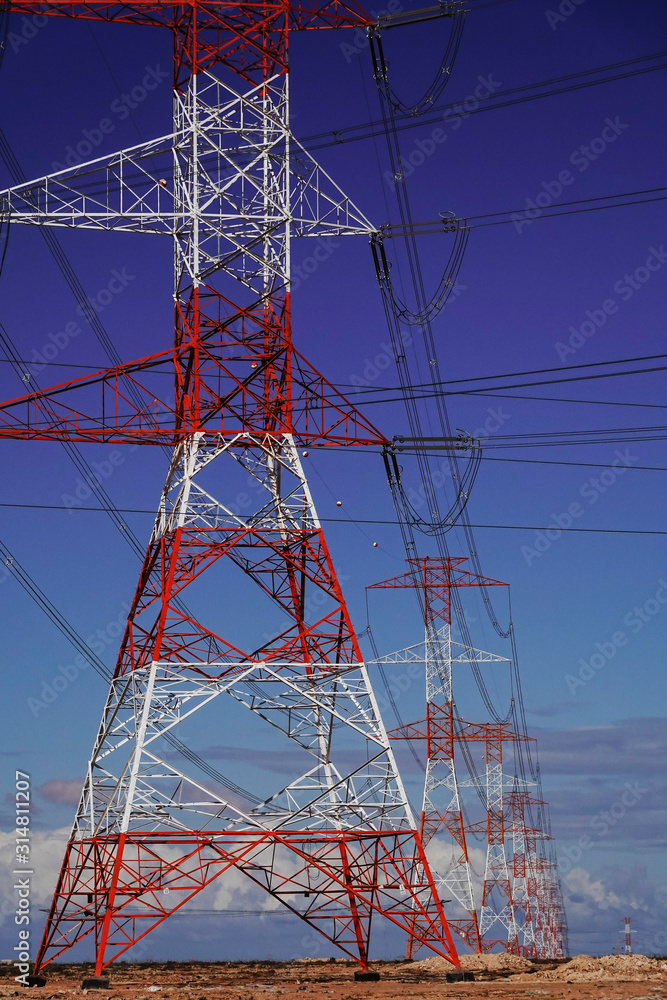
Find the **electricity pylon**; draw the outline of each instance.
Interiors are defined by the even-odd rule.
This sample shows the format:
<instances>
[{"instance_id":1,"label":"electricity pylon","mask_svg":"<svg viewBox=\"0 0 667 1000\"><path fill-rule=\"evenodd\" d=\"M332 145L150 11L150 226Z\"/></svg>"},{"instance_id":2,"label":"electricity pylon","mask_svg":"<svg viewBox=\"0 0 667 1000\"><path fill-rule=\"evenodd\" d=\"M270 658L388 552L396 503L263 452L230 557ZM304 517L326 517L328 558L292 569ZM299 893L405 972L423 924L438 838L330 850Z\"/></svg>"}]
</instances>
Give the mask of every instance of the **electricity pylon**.
<instances>
[{"instance_id":1,"label":"electricity pylon","mask_svg":"<svg viewBox=\"0 0 667 1000\"><path fill-rule=\"evenodd\" d=\"M521 953L527 957L546 957L537 951L536 930L539 922L538 875L540 864L538 843L553 839L538 822L547 803L525 791L514 789L510 794L512 846L512 897ZM537 821L530 818L533 810L537 810Z\"/></svg>"},{"instance_id":2,"label":"electricity pylon","mask_svg":"<svg viewBox=\"0 0 667 1000\"><path fill-rule=\"evenodd\" d=\"M425 625L424 658L426 666L426 720L399 727L389 734L395 739L426 739L427 753L420 831L424 845L436 834L446 834L454 843L454 853L449 869L436 875L440 892L449 892L466 914L465 918L448 920L451 927L473 950L481 951L482 945L459 789L460 784L455 763L455 747L461 722L456 718L452 681L452 663L457 662L477 663L505 659L484 652L457 646L451 639L451 589L487 586L506 586L499 581L475 575L460 567L466 560L461 557L430 558L408 559L408 572L373 585L366 589L415 589L420 593ZM412 958L420 942L413 936L408 939L407 957ZM395 662L397 653L381 662Z\"/></svg>"},{"instance_id":3,"label":"electricity pylon","mask_svg":"<svg viewBox=\"0 0 667 1000\"><path fill-rule=\"evenodd\" d=\"M455 765L455 750L464 738L460 718L453 723L453 740L447 725L443 726L442 706L446 704L446 693L452 689L452 667L456 664L507 662L507 658L478 649L469 650L466 646L451 640L450 625L444 625L437 632L439 649L427 638L424 642L368 662L383 665L424 663L426 675L427 719L399 727L389 731L390 739L426 741L426 765L420 830L425 847L434 836L451 838L453 853L446 869L433 870L434 881L441 896L451 894L451 900L466 912L465 918L448 915L448 924L468 946L480 952L482 948L473 884L472 871L468 850L459 789L472 783L469 779L459 780ZM408 941L408 958L413 958L416 949L412 937Z\"/></svg>"},{"instance_id":4,"label":"electricity pylon","mask_svg":"<svg viewBox=\"0 0 667 1000\"><path fill-rule=\"evenodd\" d=\"M512 732L506 723L488 723L473 728L480 730L475 738L470 732L466 734L465 739L483 739L485 744L487 817L487 850L480 918L480 932L484 939L484 950L489 951L497 944L511 952L518 952L519 948L517 923L507 853L505 815L504 786L509 783L515 788L518 778L503 775L503 742L529 739ZM491 937L490 931L500 933L502 937Z\"/></svg>"},{"instance_id":5,"label":"electricity pylon","mask_svg":"<svg viewBox=\"0 0 667 1000\"><path fill-rule=\"evenodd\" d=\"M133 0L129 3L9 0L9 11L150 25L171 30L174 38L174 126L171 134L0 193L0 217L15 223L165 235L175 247L175 338L164 351L0 405L0 438L167 445L172 457L37 960L37 970L89 935L94 939L96 975L201 891L233 868L242 873L366 968L372 916L381 915L458 966L456 954L303 470L298 447L384 445L388 442L291 344L290 293L290 236L369 235L374 227L295 140L289 128L288 31L367 26L371 19L351 0L303 0L297 3ZM271 725L310 755L311 767L257 805L234 800L168 751L164 740L195 714L216 710L224 721L224 695ZM252 583L248 619L241 624L231 602L243 576ZM279 630L266 635L266 610L271 604L283 616ZM164 371L173 376L174 399L161 398ZM186 593L202 603L194 612L183 602Z\"/></svg>"}]
</instances>

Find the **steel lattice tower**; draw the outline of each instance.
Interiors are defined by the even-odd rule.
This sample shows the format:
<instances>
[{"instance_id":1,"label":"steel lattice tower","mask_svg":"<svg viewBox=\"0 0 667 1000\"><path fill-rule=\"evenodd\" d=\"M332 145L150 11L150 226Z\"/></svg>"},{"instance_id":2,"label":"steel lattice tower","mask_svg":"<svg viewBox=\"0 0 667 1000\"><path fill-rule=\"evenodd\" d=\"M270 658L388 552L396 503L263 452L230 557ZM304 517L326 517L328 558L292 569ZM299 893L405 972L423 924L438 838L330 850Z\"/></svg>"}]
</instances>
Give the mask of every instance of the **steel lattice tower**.
<instances>
[{"instance_id":1,"label":"steel lattice tower","mask_svg":"<svg viewBox=\"0 0 667 1000\"><path fill-rule=\"evenodd\" d=\"M388 732L391 739L426 742L426 763L420 832L425 847L433 837L445 833L451 838L454 854L445 872L432 869L434 880L440 894L451 892L456 902L468 915L463 919L449 915L448 924L472 950L483 951L466 838L467 829L463 822L459 788L472 784L470 779L459 780L454 762L455 747L463 742L466 724L457 718L453 742L446 727L441 726L442 706L446 704L447 693L452 691L452 668L456 664L507 662L507 658L478 649L471 649L451 639L450 626L446 625L437 630L437 647L427 639L421 643L370 661L369 664L394 665L424 663L426 676L427 719L398 727ZM408 941L408 958L413 958L418 942Z\"/></svg>"},{"instance_id":2,"label":"steel lattice tower","mask_svg":"<svg viewBox=\"0 0 667 1000\"><path fill-rule=\"evenodd\" d=\"M510 794L513 854L512 869L512 895L521 953L527 957L545 957L544 953L537 950L536 941L537 929L541 924L540 905L544 905L544 900L538 899L538 873L540 865L538 845L552 839L539 822L535 825L529 825L529 811L536 810L539 819L547 803L525 791L513 790ZM556 942L562 935L554 937L552 956L562 954L562 948ZM556 892L553 896L554 905L558 897Z\"/></svg>"},{"instance_id":3,"label":"steel lattice tower","mask_svg":"<svg viewBox=\"0 0 667 1000\"><path fill-rule=\"evenodd\" d=\"M171 461L37 960L38 969L90 934L95 940L96 974L227 870L239 870L366 968L372 915L380 914L458 966L458 961L296 448L306 446L385 444L386 440L293 348L290 321L290 237L371 233L374 228L296 142L289 129L288 31L366 26L370 18L351 0L306 0L298 3L134 0L130 3L8 0L9 11L167 27L174 38L174 133L0 193L0 215L10 222L171 236L175 251L175 338L163 352L0 405L0 438L169 445ZM213 704L222 713L225 694L309 752L312 766L273 796L248 808L204 784L187 763L178 767L163 744L185 719ZM220 598L218 620L209 622L183 602L188 586L205 584L219 563L230 580L235 566L283 614L284 626L267 640L258 615L254 636L241 645ZM253 482L251 503L241 514L234 505L235 483ZM174 376L174 399L163 401L154 374L168 370Z\"/></svg>"},{"instance_id":4,"label":"steel lattice tower","mask_svg":"<svg viewBox=\"0 0 667 1000\"><path fill-rule=\"evenodd\" d=\"M511 778L503 773L503 743L520 739L527 739L511 732L507 724L497 723L488 723L476 728L481 731L476 738L483 738L485 746L487 816L487 850L480 918L480 933L485 937L484 950L490 951L497 943L510 952L519 952L519 934L516 920L515 905L506 848L505 809L504 787L508 784L516 788L516 777ZM502 937L490 938L489 931L498 932L498 927L502 928Z\"/></svg>"},{"instance_id":5,"label":"steel lattice tower","mask_svg":"<svg viewBox=\"0 0 667 1000\"><path fill-rule=\"evenodd\" d=\"M459 791L460 782L455 766L455 743L462 738L460 720L456 720L452 681L452 662L469 662L474 655L474 662L503 660L504 658L464 647L453 655L452 647L460 646L451 640L451 589L506 585L498 581L476 575L460 567L466 560L462 557L408 559L408 572L373 585L366 589L414 589L420 592L425 624L424 660L426 667L426 719L394 730L389 734L396 739L426 739L427 757L420 830L424 845L436 834L446 832L456 847L449 870L436 876L440 892L450 892L467 915L464 919L449 919L450 926L473 950L482 951L481 933L474 898L472 877ZM411 937L408 942L407 957L412 959L418 940ZM381 662L396 662L397 653Z\"/></svg>"},{"instance_id":6,"label":"steel lattice tower","mask_svg":"<svg viewBox=\"0 0 667 1000\"><path fill-rule=\"evenodd\" d=\"M537 958L563 955L563 919L559 904L558 880L551 877L551 863L539 855L537 845L552 839L544 826L544 802L531 796L526 787L533 782L517 774L503 772L503 743L515 746L515 773L518 744L532 742L530 737L512 730L506 721L470 723L458 716L453 691L452 665L508 661L503 657L454 642L451 637L451 589L455 588L506 585L460 568L463 558L409 558L409 571L366 589L412 589L418 591L424 613L425 641L369 662L383 665L425 663L426 672L426 719L390 730L391 739L426 742L426 765L420 830L425 845L436 835L448 834L455 852L445 872L432 871L440 894L447 892L466 913L465 919L449 916L449 925L471 949L484 953L496 948ZM472 764L472 749L484 747L483 770L485 819L465 825L461 805L460 788L480 783L479 775L461 781L456 769L455 748L465 749ZM484 879L479 903L476 907L466 836L471 833L487 837ZM418 938L410 937L407 952L410 959L418 946ZM537 826L528 825L532 808L538 808ZM512 823L507 824L505 813L509 802Z\"/></svg>"}]
</instances>

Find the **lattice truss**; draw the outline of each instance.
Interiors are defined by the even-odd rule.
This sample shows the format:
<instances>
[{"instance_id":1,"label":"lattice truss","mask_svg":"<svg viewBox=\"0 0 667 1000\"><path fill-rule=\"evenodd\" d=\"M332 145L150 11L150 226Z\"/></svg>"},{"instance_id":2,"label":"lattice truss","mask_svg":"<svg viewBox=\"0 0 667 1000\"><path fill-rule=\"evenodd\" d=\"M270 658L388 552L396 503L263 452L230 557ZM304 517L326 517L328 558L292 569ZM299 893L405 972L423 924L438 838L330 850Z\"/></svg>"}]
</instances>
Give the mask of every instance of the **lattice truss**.
<instances>
[{"instance_id":1,"label":"lattice truss","mask_svg":"<svg viewBox=\"0 0 667 1000\"><path fill-rule=\"evenodd\" d=\"M413 589L421 592L425 631L423 642L369 662L384 665L424 664L426 718L394 729L389 734L392 739L418 741L427 749L420 830L425 845L435 841L451 850L446 868L432 871L439 894L453 904L448 911L449 925L472 950L484 952L499 949L540 958L562 954L560 927L564 918L553 909L558 896L554 865L541 849L550 838L545 831L544 803L530 794L531 781L525 778L519 765L520 745L529 739L512 730L508 722L467 723L459 715L454 696L453 666L464 663L476 671L485 664L509 662L506 658L451 640L452 589L503 585L499 582L467 572L460 557L434 558L409 558L408 572L373 585L367 589ZM469 852L470 835L486 838L486 857L483 879L475 879ZM482 802L485 817L472 823L464 814L463 796L473 788ZM410 959L418 947L418 939L409 938L407 954ZM514 752L504 768L503 753L508 745ZM463 778L459 769L464 760L471 776Z\"/></svg>"},{"instance_id":2,"label":"lattice truss","mask_svg":"<svg viewBox=\"0 0 667 1000\"><path fill-rule=\"evenodd\" d=\"M427 712L426 720L394 729L389 735L395 739L425 740L427 753L420 830L425 846L435 837L453 848L447 869L433 871L440 898L448 898L455 905L448 910L450 927L473 949L481 950L481 942L474 890L474 879L469 855L459 789L471 784L457 775L453 713L452 680L452 667L457 664L470 664L472 655L476 663L508 662L505 657L476 649L472 650L452 640L450 625L445 625L436 630L429 622L423 642L370 662L386 664L424 663ZM408 942L408 957L412 958L415 947Z\"/></svg>"},{"instance_id":3,"label":"lattice truss","mask_svg":"<svg viewBox=\"0 0 667 1000\"><path fill-rule=\"evenodd\" d=\"M383 445L387 440L292 347L289 290L291 236L370 234L373 226L290 135L286 52L289 28L364 27L370 18L350 0L273 6L267 2L110 2L9 2L12 11L158 25L172 29L175 41L174 128L170 135L1 192L0 215L12 223L121 231L168 236L175 246L175 343L163 352L0 405L0 437L171 445L173 454L36 965L40 968L89 934L94 940L97 973L226 871L241 872L365 967L373 913L380 915L458 965L445 916L384 728L297 450L305 445ZM168 748L186 723L217 710L224 740L225 706L236 705L280 733L311 762L284 787L253 802L229 794ZM236 586L257 613L240 628L232 600ZM175 385L173 399L163 398L163 385Z\"/></svg>"},{"instance_id":4,"label":"lattice truss","mask_svg":"<svg viewBox=\"0 0 667 1000\"><path fill-rule=\"evenodd\" d=\"M522 954L548 954L543 934L536 951L536 928L548 924L538 913L540 905L545 906L544 876L540 874L544 866L537 850L537 842L548 839L540 827L530 826L529 807L545 806L526 791L529 782L503 769L503 745L517 743L517 738L508 725L466 723L448 707L452 704L452 668L457 664L509 663L507 657L468 647L451 639L450 626L444 625L420 643L368 662L385 665L425 664L427 719L390 730L392 740L424 740L427 749L421 824L422 839L426 847L433 838L453 849L446 869L431 869L441 898L448 898L455 905L448 910L449 925L472 950L489 951L496 947ZM462 808L462 792L475 786L484 790L485 819L465 824ZM469 853L469 834L483 834L487 840L484 878L477 888ZM458 749L465 743L473 752L481 747L484 757L473 756L477 772L466 779L459 774Z\"/></svg>"},{"instance_id":5,"label":"lattice truss","mask_svg":"<svg viewBox=\"0 0 667 1000\"><path fill-rule=\"evenodd\" d=\"M222 269L256 293L285 287L289 281L288 258L289 227L297 237L374 233L372 225L290 133L288 122L288 77L282 73L241 95L206 71L195 75L186 92L175 96L175 126L174 133L1 192L0 213L11 221L32 224L167 235L177 239L178 270L192 281L202 281Z\"/></svg>"}]
</instances>

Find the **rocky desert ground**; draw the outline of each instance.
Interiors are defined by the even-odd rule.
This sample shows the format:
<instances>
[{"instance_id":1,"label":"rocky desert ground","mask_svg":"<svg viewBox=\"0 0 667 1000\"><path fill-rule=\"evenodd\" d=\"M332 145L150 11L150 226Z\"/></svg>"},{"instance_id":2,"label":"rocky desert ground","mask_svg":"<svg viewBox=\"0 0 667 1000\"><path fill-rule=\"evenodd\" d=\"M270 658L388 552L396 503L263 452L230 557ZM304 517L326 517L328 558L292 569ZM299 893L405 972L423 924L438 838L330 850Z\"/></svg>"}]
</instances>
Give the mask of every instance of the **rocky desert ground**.
<instances>
[{"instance_id":1,"label":"rocky desert ground","mask_svg":"<svg viewBox=\"0 0 667 1000\"><path fill-rule=\"evenodd\" d=\"M110 982L107 989L82 990L82 981L93 973L90 965L54 964L46 971L47 985L33 990L34 996L47 1000L90 994L91 1000L260 1000L272 1000L273 995L288 1000L377 1000L438 1000L447 996L461 1000L483 1000L487 998L563 1000L667 1000L667 960L635 956L576 957L568 960L532 962L517 956L461 956L462 966L474 974L474 982L447 983L445 975L452 968L443 960L435 957L413 962L375 962L371 967L382 977L376 982L355 982L355 964L344 960L305 960L286 962L164 963L118 964L107 970ZM19 996L24 988L14 981L11 965L0 966L0 997Z\"/></svg>"}]
</instances>

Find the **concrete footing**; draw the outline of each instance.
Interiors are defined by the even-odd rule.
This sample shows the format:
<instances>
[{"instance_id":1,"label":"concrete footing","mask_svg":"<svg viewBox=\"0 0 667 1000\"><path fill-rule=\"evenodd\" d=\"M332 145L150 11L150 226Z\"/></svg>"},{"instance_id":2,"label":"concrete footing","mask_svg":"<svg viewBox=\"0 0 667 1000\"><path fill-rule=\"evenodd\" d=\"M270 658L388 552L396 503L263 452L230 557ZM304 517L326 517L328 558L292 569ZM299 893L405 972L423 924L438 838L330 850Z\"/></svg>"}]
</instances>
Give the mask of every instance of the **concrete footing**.
<instances>
[{"instance_id":1,"label":"concrete footing","mask_svg":"<svg viewBox=\"0 0 667 1000\"><path fill-rule=\"evenodd\" d=\"M110 985L109 977L105 976L91 976L83 980L81 986L82 989L109 989Z\"/></svg>"},{"instance_id":2,"label":"concrete footing","mask_svg":"<svg viewBox=\"0 0 667 1000\"><path fill-rule=\"evenodd\" d=\"M33 974L27 976L27 983L28 987L44 987L47 981L45 977L37 974Z\"/></svg>"},{"instance_id":3,"label":"concrete footing","mask_svg":"<svg viewBox=\"0 0 667 1000\"><path fill-rule=\"evenodd\" d=\"M380 980L380 973L376 971L366 970L357 970L354 974L355 981L360 982L375 982Z\"/></svg>"}]
</instances>

